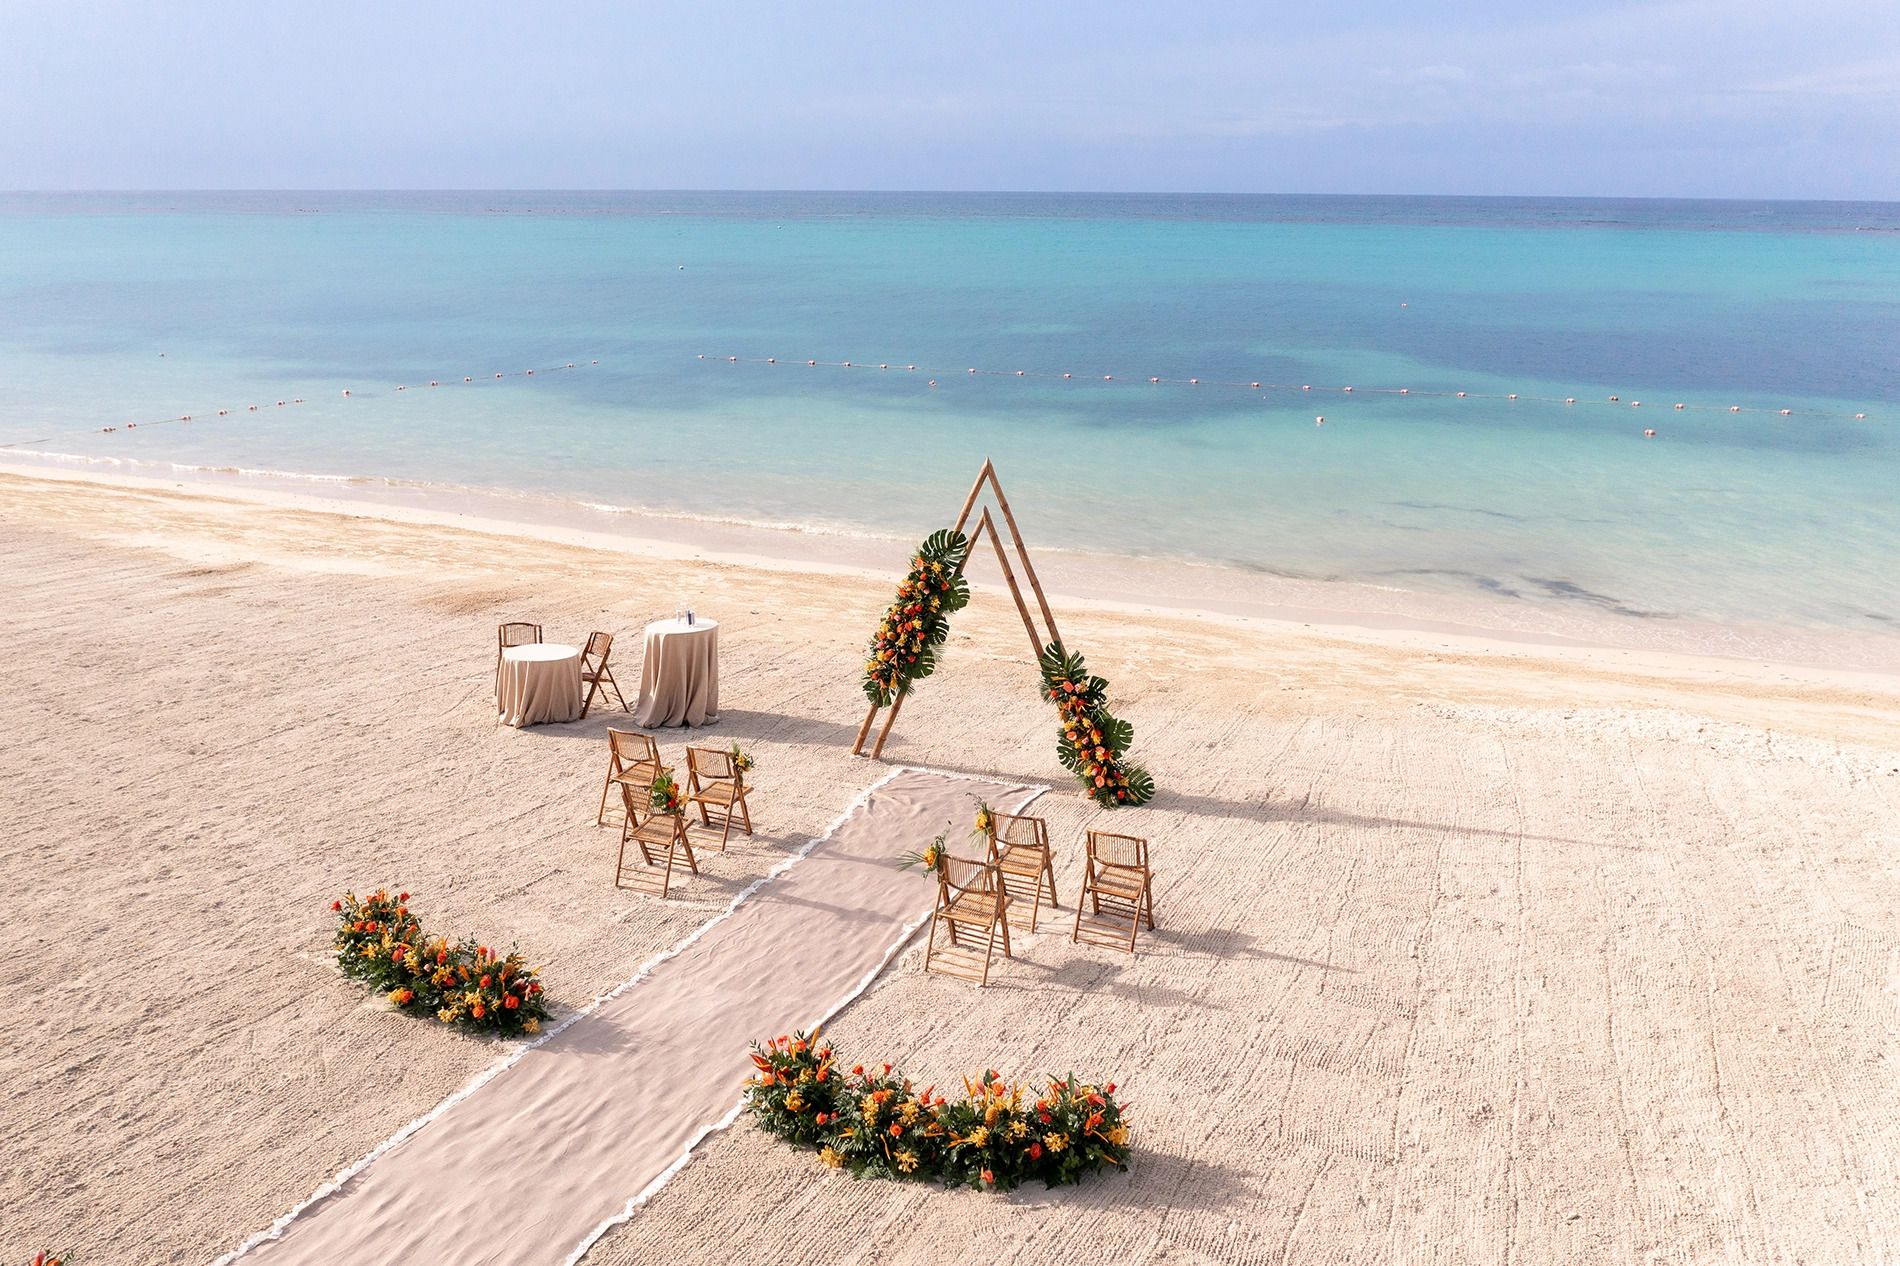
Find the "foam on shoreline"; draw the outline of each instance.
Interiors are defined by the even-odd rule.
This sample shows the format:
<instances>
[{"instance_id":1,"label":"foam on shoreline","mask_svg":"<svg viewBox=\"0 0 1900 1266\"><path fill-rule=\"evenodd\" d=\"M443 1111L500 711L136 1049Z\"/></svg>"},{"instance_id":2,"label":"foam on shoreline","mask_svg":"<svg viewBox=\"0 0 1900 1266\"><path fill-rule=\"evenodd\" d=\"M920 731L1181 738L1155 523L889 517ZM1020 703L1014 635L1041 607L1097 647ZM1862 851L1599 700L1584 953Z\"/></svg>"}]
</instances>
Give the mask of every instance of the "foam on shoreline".
<instances>
[{"instance_id":1,"label":"foam on shoreline","mask_svg":"<svg viewBox=\"0 0 1900 1266\"><path fill-rule=\"evenodd\" d=\"M1862 631L1726 623L1677 617L1627 618L1597 609L1438 593L1349 580L1308 577L1248 565L1079 551L1030 543L1047 590L1064 601L1148 616L1291 623L1349 636L1546 648L1572 648L1745 660L1848 672L1900 676L1900 637ZM374 476L321 474L256 468L15 451L0 462L0 474L229 499L290 509L440 526L658 557L888 580L915 542L838 524L761 521L737 516L688 514L504 490ZM978 557L973 575L979 587L994 579Z\"/></svg>"}]
</instances>

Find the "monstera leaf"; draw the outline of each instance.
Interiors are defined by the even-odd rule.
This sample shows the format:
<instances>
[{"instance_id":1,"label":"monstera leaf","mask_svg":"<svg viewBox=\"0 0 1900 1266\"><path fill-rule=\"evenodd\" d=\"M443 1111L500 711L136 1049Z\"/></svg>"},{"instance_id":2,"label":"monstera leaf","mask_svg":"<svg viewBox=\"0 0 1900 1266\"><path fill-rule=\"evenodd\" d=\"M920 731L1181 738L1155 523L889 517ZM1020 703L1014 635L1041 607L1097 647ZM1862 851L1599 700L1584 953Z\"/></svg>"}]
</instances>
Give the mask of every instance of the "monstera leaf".
<instances>
[{"instance_id":1,"label":"monstera leaf","mask_svg":"<svg viewBox=\"0 0 1900 1266\"><path fill-rule=\"evenodd\" d=\"M942 563L946 568L953 568L965 561L969 548L969 539L962 533L946 528L932 533L924 542L919 551L926 561Z\"/></svg>"}]
</instances>

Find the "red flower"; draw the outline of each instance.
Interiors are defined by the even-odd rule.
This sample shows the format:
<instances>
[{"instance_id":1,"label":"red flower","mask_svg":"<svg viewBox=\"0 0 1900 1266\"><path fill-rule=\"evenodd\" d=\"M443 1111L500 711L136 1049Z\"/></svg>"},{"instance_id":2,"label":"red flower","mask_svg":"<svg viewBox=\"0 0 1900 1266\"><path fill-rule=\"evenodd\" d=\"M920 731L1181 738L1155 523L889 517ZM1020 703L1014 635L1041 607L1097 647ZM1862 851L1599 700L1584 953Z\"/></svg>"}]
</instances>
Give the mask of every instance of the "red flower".
<instances>
[{"instance_id":1,"label":"red flower","mask_svg":"<svg viewBox=\"0 0 1900 1266\"><path fill-rule=\"evenodd\" d=\"M862 1076L864 1072L863 1066L861 1065L854 1065L851 1071L853 1075Z\"/></svg>"},{"instance_id":2,"label":"red flower","mask_svg":"<svg viewBox=\"0 0 1900 1266\"><path fill-rule=\"evenodd\" d=\"M1040 1142L1032 1143L1027 1150L1028 1154L1032 1160L1039 1160L1043 1153L1043 1148Z\"/></svg>"},{"instance_id":3,"label":"red flower","mask_svg":"<svg viewBox=\"0 0 1900 1266\"><path fill-rule=\"evenodd\" d=\"M410 894L406 891L399 893L398 902L406 902L409 898Z\"/></svg>"},{"instance_id":4,"label":"red flower","mask_svg":"<svg viewBox=\"0 0 1900 1266\"><path fill-rule=\"evenodd\" d=\"M815 1123L821 1126L825 1124L829 1118L827 1113L819 1112L815 1116Z\"/></svg>"},{"instance_id":5,"label":"red flower","mask_svg":"<svg viewBox=\"0 0 1900 1266\"><path fill-rule=\"evenodd\" d=\"M484 989L489 988L492 984L492 975L485 974L480 977L479 983L479 987Z\"/></svg>"},{"instance_id":6,"label":"red flower","mask_svg":"<svg viewBox=\"0 0 1900 1266\"><path fill-rule=\"evenodd\" d=\"M1107 1094L1113 1094L1116 1089L1116 1084L1112 1082L1105 1084L1104 1091Z\"/></svg>"},{"instance_id":7,"label":"red flower","mask_svg":"<svg viewBox=\"0 0 1900 1266\"><path fill-rule=\"evenodd\" d=\"M342 903L340 899L333 901L331 907L332 911L341 911L342 907Z\"/></svg>"},{"instance_id":8,"label":"red flower","mask_svg":"<svg viewBox=\"0 0 1900 1266\"><path fill-rule=\"evenodd\" d=\"M514 1010L519 1008L519 1000L514 994L509 994L504 997L503 1004L504 1008L508 1010Z\"/></svg>"},{"instance_id":9,"label":"red flower","mask_svg":"<svg viewBox=\"0 0 1900 1266\"><path fill-rule=\"evenodd\" d=\"M903 1133L903 1128L900 1124L894 1123L889 1128L888 1132L892 1138L901 1138Z\"/></svg>"},{"instance_id":10,"label":"red flower","mask_svg":"<svg viewBox=\"0 0 1900 1266\"><path fill-rule=\"evenodd\" d=\"M994 1175L990 1169L986 1168L981 1173L982 1180L987 1184L994 1185L995 1181Z\"/></svg>"}]
</instances>

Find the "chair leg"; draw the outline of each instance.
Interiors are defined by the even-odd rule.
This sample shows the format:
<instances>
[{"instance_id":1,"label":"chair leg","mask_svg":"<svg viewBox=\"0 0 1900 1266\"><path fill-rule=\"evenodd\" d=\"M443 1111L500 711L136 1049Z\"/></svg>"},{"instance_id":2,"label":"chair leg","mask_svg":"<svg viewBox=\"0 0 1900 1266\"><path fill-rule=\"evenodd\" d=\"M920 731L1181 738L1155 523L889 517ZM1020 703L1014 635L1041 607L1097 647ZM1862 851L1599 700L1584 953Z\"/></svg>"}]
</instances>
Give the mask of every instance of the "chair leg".
<instances>
[{"instance_id":1,"label":"chair leg","mask_svg":"<svg viewBox=\"0 0 1900 1266\"><path fill-rule=\"evenodd\" d=\"M1079 933L1088 894L1087 881L1085 876L1083 892L1078 898L1076 906L1076 914L1072 936L1072 943L1079 943Z\"/></svg>"},{"instance_id":2,"label":"chair leg","mask_svg":"<svg viewBox=\"0 0 1900 1266\"><path fill-rule=\"evenodd\" d=\"M1007 904L1005 900L999 907L996 919L992 926L992 940L994 939L996 927L1000 926L1004 952L1007 957L1013 957L1013 952L1011 947L1007 917Z\"/></svg>"},{"instance_id":3,"label":"chair leg","mask_svg":"<svg viewBox=\"0 0 1900 1266\"><path fill-rule=\"evenodd\" d=\"M724 813L722 834L720 842L720 849L723 853L726 849L733 823L733 815L729 804Z\"/></svg>"},{"instance_id":4,"label":"chair leg","mask_svg":"<svg viewBox=\"0 0 1900 1266\"><path fill-rule=\"evenodd\" d=\"M604 814L609 792L612 786L614 771L610 764L610 770L603 785L597 817L597 825L604 825Z\"/></svg>"},{"instance_id":5,"label":"chair leg","mask_svg":"<svg viewBox=\"0 0 1900 1266\"><path fill-rule=\"evenodd\" d=\"M1051 906L1056 909L1060 908L1059 898L1057 894L1056 883L1053 871L1052 857L1045 852L1044 861L1044 871L1047 877Z\"/></svg>"},{"instance_id":6,"label":"chair leg","mask_svg":"<svg viewBox=\"0 0 1900 1266\"><path fill-rule=\"evenodd\" d=\"M742 828L748 837L752 836L753 830L749 815L749 807L746 802L745 794L742 790L737 799L742 817Z\"/></svg>"},{"instance_id":7,"label":"chair leg","mask_svg":"<svg viewBox=\"0 0 1900 1266\"><path fill-rule=\"evenodd\" d=\"M1150 877L1143 885L1143 905L1146 915L1147 927L1151 932L1155 927L1152 905L1152 881Z\"/></svg>"},{"instance_id":8,"label":"chair leg","mask_svg":"<svg viewBox=\"0 0 1900 1266\"><path fill-rule=\"evenodd\" d=\"M585 719L591 706L591 702L600 685L597 677L588 683L588 687L583 699L583 704L580 714L580 719Z\"/></svg>"},{"instance_id":9,"label":"chair leg","mask_svg":"<svg viewBox=\"0 0 1900 1266\"><path fill-rule=\"evenodd\" d=\"M996 923L991 923L986 944L983 967L979 988L986 987L996 935Z\"/></svg>"},{"instance_id":10,"label":"chair leg","mask_svg":"<svg viewBox=\"0 0 1900 1266\"><path fill-rule=\"evenodd\" d=\"M621 887L621 878L624 871L624 857L627 837L624 829L623 832L616 864L616 870L614 880L614 885L617 889Z\"/></svg>"},{"instance_id":11,"label":"chair leg","mask_svg":"<svg viewBox=\"0 0 1900 1266\"><path fill-rule=\"evenodd\" d=\"M926 952L924 971L928 974L934 951L934 941L939 921L933 913L927 937Z\"/></svg>"},{"instance_id":12,"label":"chair leg","mask_svg":"<svg viewBox=\"0 0 1900 1266\"><path fill-rule=\"evenodd\" d=\"M624 710L630 712L631 710L607 666L603 664L600 673L606 680L613 693L614 698Z\"/></svg>"}]
</instances>

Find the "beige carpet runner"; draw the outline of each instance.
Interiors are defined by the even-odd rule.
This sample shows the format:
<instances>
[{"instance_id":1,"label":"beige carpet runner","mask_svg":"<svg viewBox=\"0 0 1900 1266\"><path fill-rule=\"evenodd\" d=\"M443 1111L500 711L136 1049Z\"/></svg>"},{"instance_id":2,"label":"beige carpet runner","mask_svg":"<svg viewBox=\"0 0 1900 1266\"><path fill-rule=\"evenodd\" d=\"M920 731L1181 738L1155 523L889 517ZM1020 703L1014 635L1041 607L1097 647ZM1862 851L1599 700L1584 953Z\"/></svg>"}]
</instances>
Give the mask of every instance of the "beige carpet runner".
<instances>
[{"instance_id":1,"label":"beige carpet runner","mask_svg":"<svg viewBox=\"0 0 1900 1266\"><path fill-rule=\"evenodd\" d=\"M701 1138L733 1117L750 1041L817 1024L866 987L931 908L935 893L925 876L896 869L900 854L921 848L950 820L959 828L972 817L976 796L1010 812L1036 797L1034 788L901 768L874 786L803 855L588 1013L476 1083L231 1256L275 1266L401 1261L405 1266L554 1265L572 1261L662 1184Z\"/></svg>"}]
</instances>

